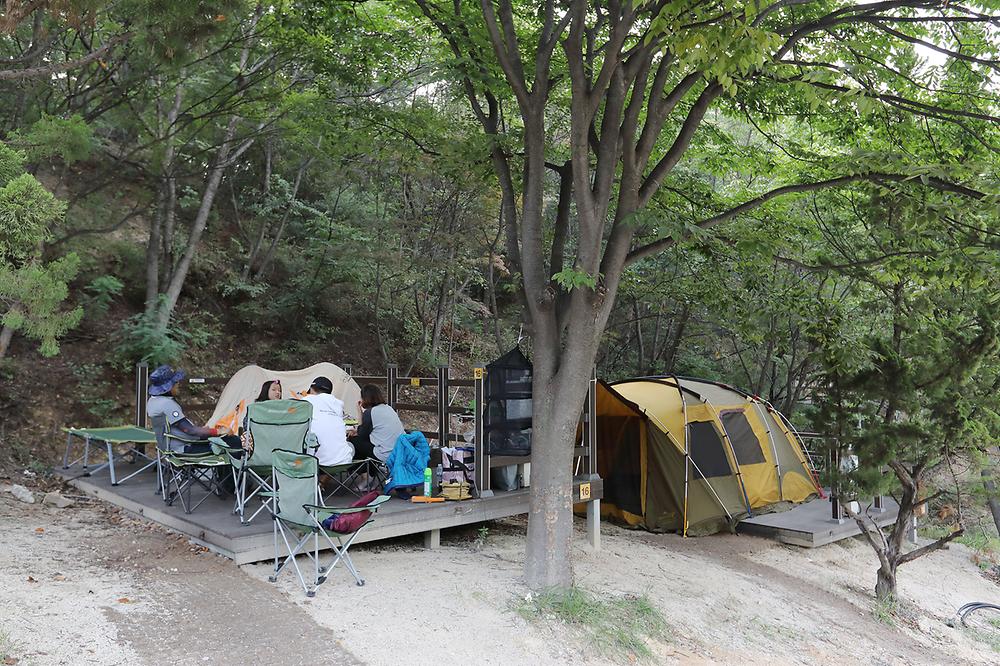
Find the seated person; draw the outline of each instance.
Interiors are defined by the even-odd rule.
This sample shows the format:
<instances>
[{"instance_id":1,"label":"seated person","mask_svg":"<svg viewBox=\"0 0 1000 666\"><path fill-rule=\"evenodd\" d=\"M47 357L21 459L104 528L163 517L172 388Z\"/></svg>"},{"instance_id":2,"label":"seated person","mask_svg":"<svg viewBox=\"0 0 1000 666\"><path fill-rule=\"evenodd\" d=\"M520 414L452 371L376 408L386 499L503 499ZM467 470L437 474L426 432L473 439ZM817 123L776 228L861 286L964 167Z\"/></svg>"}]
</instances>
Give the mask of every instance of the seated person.
<instances>
[{"instance_id":1,"label":"seated person","mask_svg":"<svg viewBox=\"0 0 1000 666\"><path fill-rule=\"evenodd\" d=\"M235 409L221 417L213 426L216 427L225 427L230 433L237 433L240 428L246 429L246 421L247 409L250 403L249 399L242 399ZM260 391L254 402L260 402L268 400L280 400L282 395L282 389L280 380L268 380L263 383Z\"/></svg>"},{"instance_id":2,"label":"seated person","mask_svg":"<svg viewBox=\"0 0 1000 666\"><path fill-rule=\"evenodd\" d=\"M214 426L223 427L231 432L239 432L239 435L230 434L221 438L232 449L242 449L252 456L253 446L252 438L247 430L248 400L243 399L235 410L224 416ZM272 400L280 400L282 396L282 389L280 380L267 380L262 385L260 391L254 403ZM237 458L243 457L242 451L235 451L231 454Z\"/></svg>"},{"instance_id":3,"label":"seated person","mask_svg":"<svg viewBox=\"0 0 1000 666\"><path fill-rule=\"evenodd\" d=\"M185 377L185 372L181 370L174 371L169 365L162 365L149 375L149 399L146 406L146 412L149 419L164 415L171 435L190 440L203 440L209 437L228 433L228 429L194 425L185 415L182 408L175 398L178 394L181 380ZM181 442L170 439L169 444L171 450L187 453L203 453L211 451L210 443L204 442L185 445Z\"/></svg>"},{"instance_id":4,"label":"seated person","mask_svg":"<svg viewBox=\"0 0 1000 666\"><path fill-rule=\"evenodd\" d=\"M379 387L372 384L367 384L361 388L361 400L358 404L360 413L360 423L350 440L355 449L355 459L362 459L374 457L383 462L389 457L400 435L404 434L405 431L396 411L386 403Z\"/></svg>"},{"instance_id":5,"label":"seated person","mask_svg":"<svg viewBox=\"0 0 1000 666\"><path fill-rule=\"evenodd\" d=\"M304 399L313 405L313 413L309 429L318 439L318 447L314 454L318 458L320 466L333 466L352 462L354 455L353 446L347 440L343 409L343 402L332 394L333 385L330 379L321 376L314 379Z\"/></svg>"}]
</instances>

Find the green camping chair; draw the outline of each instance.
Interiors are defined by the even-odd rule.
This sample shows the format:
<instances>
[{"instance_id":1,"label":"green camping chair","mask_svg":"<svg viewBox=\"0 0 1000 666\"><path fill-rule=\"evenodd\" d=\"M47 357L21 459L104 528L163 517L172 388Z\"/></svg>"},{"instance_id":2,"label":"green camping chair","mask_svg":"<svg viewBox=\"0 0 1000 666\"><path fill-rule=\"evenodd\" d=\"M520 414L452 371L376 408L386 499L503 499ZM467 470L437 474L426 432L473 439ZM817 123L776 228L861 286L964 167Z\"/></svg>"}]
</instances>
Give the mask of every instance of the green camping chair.
<instances>
[{"instance_id":1,"label":"green camping chair","mask_svg":"<svg viewBox=\"0 0 1000 666\"><path fill-rule=\"evenodd\" d=\"M388 471L383 462L375 458L360 459L339 465L329 466L320 466L319 471L329 476L333 484L331 489L323 495L324 503L330 502L334 497L342 492L355 497L359 497L368 491L359 491L354 488L354 483L360 479L363 473L367 476L372 489L381 488L388 479Z\"/></svg>"},{"instance_id":2,"label":"green camping chair","mask_svg":"<svg viewBox=\"0 0 1000 666\"><path fill-rule=\"evenodd\" d=\"M316 438L309 431L313 407L310 402L297 400L275 400L253 403L248 406L246 423L253 440L253 453L247 458L242 448L237 449L229 448L221 438L210 438L213 451L224 456L233 469L236 498L234 512L239 515L242 524L249 524L266 506L270 499L261 495L262 503L248 518L245 510L250 500L266 491L271 491L272 453L278 449L302 453ZM247 493L248 482L252 489Z\"/></svg>"},{"instance_id":3,"label":"green camping chair","mask_svg":"<svg viewBox=\"0 0 1000 666\"><path fill-rule=\"evenodd\" d=\"M224 456L210 452L202 453L183 453L184 448L189 445L207 442L179 437L170 433L170 429L164 414L152 417L153 431L156 437L158 482L160 494L167 505L172 505L175 500L179 498L184 512L190 514L212 495L222 497L226 494L222 486L222 476L218 471L229 464ZM191 491L196 485L206 489L206 494L195 504L191 504Z\"/></svg>"},{"instance_id":4,"label":"green camping chair","mask_svg":"<svg viewBox=\"0 0 1000 666\"><path fill-rule=\"evenodd\" d=\"M381 495L365 506L348 508L331 508L319 504L318 461L314 456L290 451L274 450L272 454L273 463L272 476L273 490L261 492L275 501L269 507L272 513L275 555L275 568L269 579L272 583L290 562L307 596L313 597L318 586L325 582L330 572L342 561L360 586L365 584L349 556L349 548L362 529L373 522L375 513L382 504L389 500L389 496ZM330 517L363 512L370 512L368 519L349 533L340 533L324 528L323 522ZM301 553L311 560L314 568L311 586L295 558ZM321 537L333 552L333 558L326 566L320 566L319 554ZM280 558L279 535L287 553L284 558ZM312 548L307 545L311 538Z\"/></svg>"}]
</instances>

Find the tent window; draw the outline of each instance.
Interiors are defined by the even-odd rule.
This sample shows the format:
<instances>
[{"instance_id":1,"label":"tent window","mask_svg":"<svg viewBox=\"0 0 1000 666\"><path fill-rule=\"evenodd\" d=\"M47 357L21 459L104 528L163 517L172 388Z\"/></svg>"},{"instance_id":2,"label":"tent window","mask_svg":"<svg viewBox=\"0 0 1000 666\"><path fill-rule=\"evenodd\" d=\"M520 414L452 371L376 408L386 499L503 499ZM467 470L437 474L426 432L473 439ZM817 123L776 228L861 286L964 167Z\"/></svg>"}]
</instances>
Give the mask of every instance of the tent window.
<instances>
[{"instance_id":1,"label":"tent window","mask_svg":"<svg viewBox=\"0 0 1000 666\"><path fill-rule=\"evenodd\" d=\"M733 475L723 447L723 442L718 431L712 422L702 421L688 423L691 457L696 466L694 470L695 478L708 478Z\"/></svg>"},{"instance_id":2,"label":"tent window","mask_svg":"<svg viewBox=\"0 0 1000 666\"><path fill-rule=\"evenodd\" d=\"M724 411L721 415L721 420L735 452L737 460L740 465L746 465L766 462L760 443L753 431L744 413L738 410Z\"/></svg>"}]
</instances>

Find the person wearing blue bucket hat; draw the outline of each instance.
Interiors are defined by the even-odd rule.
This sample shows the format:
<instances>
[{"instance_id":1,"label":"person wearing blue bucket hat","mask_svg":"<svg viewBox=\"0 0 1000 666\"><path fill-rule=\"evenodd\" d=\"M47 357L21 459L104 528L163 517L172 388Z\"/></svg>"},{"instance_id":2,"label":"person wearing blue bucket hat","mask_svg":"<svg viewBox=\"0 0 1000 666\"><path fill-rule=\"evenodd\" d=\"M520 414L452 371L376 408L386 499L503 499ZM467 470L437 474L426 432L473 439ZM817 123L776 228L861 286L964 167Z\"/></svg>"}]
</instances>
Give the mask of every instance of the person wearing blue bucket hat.
<instances>
[{"instance_id":1,"label":"person wearing blue bucket hat","mask_svg":"<svg viewBox=\"0 0 1000 666\"><path fill-rule=\"evenodd\" d=\"M176 399L179 387L186 374L182 369L175 370L170 365L160 365L149 376L149 398L146 409L149 418L163 416L170 428L170 434L180 438L204 440L209 437L225 434L224 429L195 425L185 415L181 406ZM171 440L171 449L180 451L182 446L185 453L200 453L210 451L210 444L204 443L184 446L175 440Z\"/></svg>"}]
</instances>

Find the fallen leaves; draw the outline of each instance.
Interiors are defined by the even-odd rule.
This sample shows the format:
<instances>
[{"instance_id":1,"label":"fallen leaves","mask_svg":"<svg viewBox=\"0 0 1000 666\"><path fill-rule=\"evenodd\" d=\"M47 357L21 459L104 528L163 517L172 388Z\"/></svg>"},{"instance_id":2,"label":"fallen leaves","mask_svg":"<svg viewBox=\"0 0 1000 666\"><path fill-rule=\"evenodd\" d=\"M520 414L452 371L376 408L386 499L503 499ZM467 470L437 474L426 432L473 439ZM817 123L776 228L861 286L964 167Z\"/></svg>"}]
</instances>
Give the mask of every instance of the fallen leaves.
<instances>
[{"instance_id":1,"label":"fallen leaves","mask_svg":"<svg viewBox=\"0 0 1000 666\"><path fill-rule=\"evenodd\" d=\"M45 532L45 529L41 527L39 527L35 529L35 533L36 533L40 534Z\"/></svg>"},{"instance_id":2,"label":"fallen leaves","mask_svg":"<svg viewBox=\"0 0 1000 666\"><path fill-rule=\"evenodd\" d=\"M27 582L32 583L36 583L38 582L34 577L29 575L27 578Z\"/></svg>"},{"instance_id":3,"label":"fallen leaves","mask_svg":"<svg viewBox=\"0 0 1000 666\"><path fill-rule=\"evenodd\" d=\"M132 600L127 597L122 597L117 600L117 602L122 604L126 604L133 603Z\"/></svg>"}]
</instances>

